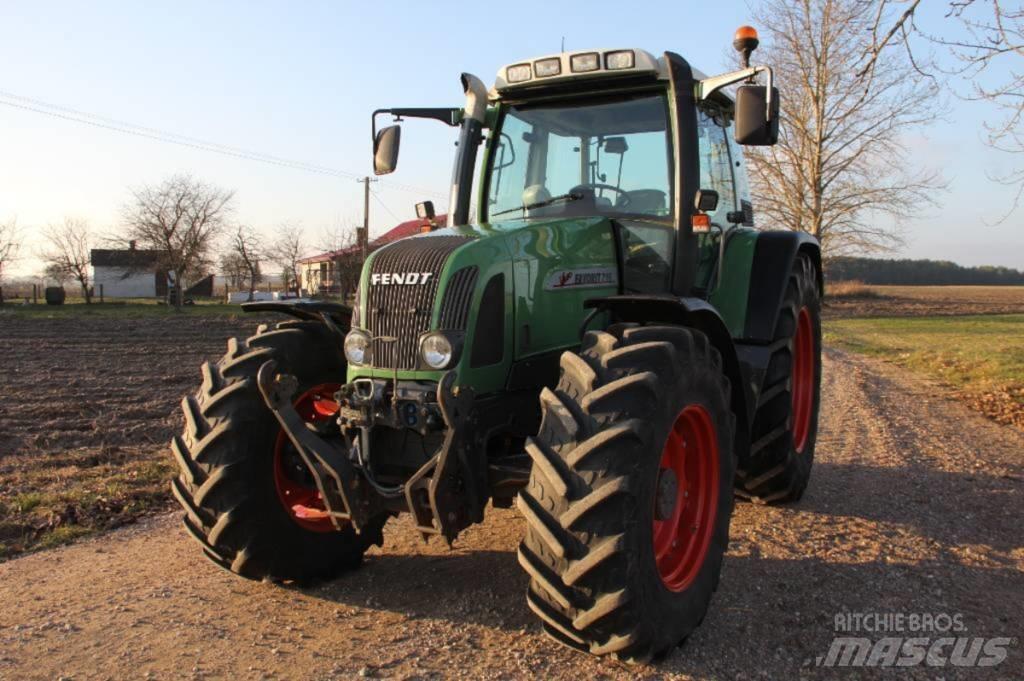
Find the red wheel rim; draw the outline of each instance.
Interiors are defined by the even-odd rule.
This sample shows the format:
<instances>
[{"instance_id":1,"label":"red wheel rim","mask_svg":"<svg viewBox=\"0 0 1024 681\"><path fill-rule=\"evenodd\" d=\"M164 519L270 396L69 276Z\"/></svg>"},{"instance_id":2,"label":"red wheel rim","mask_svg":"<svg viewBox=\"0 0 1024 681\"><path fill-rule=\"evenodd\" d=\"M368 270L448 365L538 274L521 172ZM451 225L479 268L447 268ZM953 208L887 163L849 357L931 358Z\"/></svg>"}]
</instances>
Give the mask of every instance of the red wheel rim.
<instances>
[{"instance_id":1,"label":"red wheel rim","mask_svg":"<svg viewBox=\"0 0 1024 681\"><path fill-rule=\"evenodd\" d=\"M653 544L658 571L665 586L672 591L684 591L697 576L704 562L714 532L719 494L719 452L716 431L709 412L701 405L689 405L680 412L667 438L659 466L653 527Z\"/></svg>"},{"instance_id":2,"label":"red wheel rim","mask_svg":"<svg viewBox=\"0 0 1024 681\"><path fill-rule=\"evenodd\" d=\"M303 474L303 465L288 437L283 431L279 431L276 439L273 464L275 485L279 499L291 518L299 525L311 531L328 532L335 529L315 484L307 473ZM331 421L335 418L340 407L333 397L340 388L340 384L326 383L316 386L299 396L294 404L296 410L307 423L316 424Z\"/></svg>"},{"instance_id":3,"label":"red wheel rim","mask_svg":"<svg viewBox=\"0 0 1024 681\"><path fill-rule=\"evenodd\" d=\"M790 426L795 450L799 453L805 449L810 429L813 407L815 380L815 340L812 320L808 307L802 307L799 313L793 344L793 360L791 384L791 422Z\"/></svg>"}]
</instances>

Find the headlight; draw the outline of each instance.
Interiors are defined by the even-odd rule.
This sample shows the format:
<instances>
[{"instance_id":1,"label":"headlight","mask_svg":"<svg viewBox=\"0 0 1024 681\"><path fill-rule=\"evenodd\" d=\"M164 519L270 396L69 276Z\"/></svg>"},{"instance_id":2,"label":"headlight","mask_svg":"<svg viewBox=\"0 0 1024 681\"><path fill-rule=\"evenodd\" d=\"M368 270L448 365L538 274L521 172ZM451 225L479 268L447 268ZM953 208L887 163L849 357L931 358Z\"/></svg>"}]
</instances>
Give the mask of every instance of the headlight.
<instances>
[{"instance_id":1,"label":"headlight","mask_svg":"<svg viewBox=\"0 0 1024 681\"><path fill-rule=\"evenodd\" d=\"M577 73L595 71L600 68L600 58L598 53L584 53L571 56L570 61L571 71Z\"/></svg>"},{"instance_id":2,"label":"headlight","mask_svg":"<svg viewBox=\"0 0 1024 681\"><path fill-rule=\"evenodd\" d=\"M532 75L530 64L521 64L512 66L506 68L506 80L510 83L524 82L530 79Z\"/></svg>"},{"instance_id":3,"label":"headlight","mask_svg":"<svg viewBox=\"0 0 1024 681\"><path fill-rule=\"evenodd\" d=\"M555 76L561 74L561 59L557 57L553 58L544 59L534 62L534 75L539 78Z\"/></svg>"},{"instance_id":4,"label":"headlight","mask_svg":"<svg viewBox=\"0 0 1024 681\"><path fill-rule=\"evenodd\" d=\"M344 342L344 353L346 358L349 363L357 365L364 365L368 363L368 359L370 347L370 336L361 330L353 329L346 336Z\"/></svg>"},{"instance_id":5,"label":"headlight","mask_svg":"<svg viewBox=\"0 0 1024 681\"><path fill-rule=\"evenodd\" d=\"M426 335L421 342L420 349L421 357L425 364L434 369L442 369L447 367L451 362L453 355L453 348L451 342L443 334L437 333Z\"/></svg>"},{"instance_id":6,"label":"headlight","mask_svg":"<svg viewBox=\"0 0 1024 681\"><path fill-rule=\"evenodd\" d=\"M616 70L629 69L633 68L635 63L634 52L631 50L618 51L605 53L606 69L611 70Z\"/></svg>"}]
</instances>

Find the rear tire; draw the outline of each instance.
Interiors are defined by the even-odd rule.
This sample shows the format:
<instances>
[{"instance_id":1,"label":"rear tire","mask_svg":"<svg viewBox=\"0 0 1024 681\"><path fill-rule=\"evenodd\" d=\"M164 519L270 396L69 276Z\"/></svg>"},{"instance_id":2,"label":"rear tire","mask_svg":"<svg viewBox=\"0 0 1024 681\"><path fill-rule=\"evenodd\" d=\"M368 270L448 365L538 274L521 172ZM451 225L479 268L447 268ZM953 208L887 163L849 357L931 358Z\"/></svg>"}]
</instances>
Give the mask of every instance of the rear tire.
<instances>
[{"instance_id":1,"label":"rear tire","mask_svg":"<svg viewBox=\"0 0 1024 681\"><path fill-rule=\"evenodd\" d=\"M517 501L529 525L519 551L519 561L531 578L526 600L548 634L565 645L599 655L610 654L632 662L660 656L682 642L703 619L719 577L733 504L732 484L735 468L733 449L734 417L729 407L730 385L722 371L720 356L701 332L677 327L618 325L605 332L588 332L580 354L563 353L561 378L555 390L542 392L542 423L538 437L528 440L527 450L534 462L529 483ZM690 454L708 475L703 486L690 485L673 477L664 487L666 453L680 418L698 412L710 445L705 449L690 447ZM694 526L695 544L690 544L681 522L670 523L679 533L668 533L682 545L665 544L663 534L675 509L690 509L683 490L705 514ZM675 500L675 505L657 506L664 499Z\"/></svg>"},{"instance_id":2,"label":"rear tire","mask_svg":"<svg viewBox=\"0 0 1024 681\"><path fill-rule=\"evenodd\" d=\"M808 256L798 255L790 275L774 332L775 351L769 362L753 423L750 456L739 464L736 489L738 495L758 503L785 503L799 500L807 487L813 463L820 403L821 345L820 298L815 267Z\"/></svg>"},{"instance_id":3,"label":"rear tire","mask_svg":"<svg viewBox=\"0 0 1024 681\"><path fill-rule=\"evenodd\" d=\"M197 394L183 399L185 426L182 436L172 439L171 450L181 472L171 483L172 492L185 511L184 524L190 535L202 546L205 554L217 565L249 579L300 582L329 578L358 566L368 545L382 542L381 529L386 517L378 517L359 535L350 526L339 532L296 518L283 502L275 478L275 453L281 428L260 394L255 380L259 367L269 359L277 360L281 372L297 376L299 396L319 384L344 382L345 364L328 331L321 324L308 322L284 322L271 329L263 326L248 340L230 339L227 353L217 364L205 363L202 367L203 383Z\"/></svg>"}]
</instances>

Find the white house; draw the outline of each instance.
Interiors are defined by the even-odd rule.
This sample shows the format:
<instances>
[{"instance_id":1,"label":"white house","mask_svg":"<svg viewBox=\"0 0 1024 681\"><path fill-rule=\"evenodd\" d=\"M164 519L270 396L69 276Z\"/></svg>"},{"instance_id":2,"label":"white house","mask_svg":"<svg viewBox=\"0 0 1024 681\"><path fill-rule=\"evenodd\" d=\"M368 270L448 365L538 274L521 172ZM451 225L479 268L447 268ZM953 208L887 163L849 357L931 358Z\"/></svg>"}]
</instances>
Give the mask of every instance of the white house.
<instances>
[{"instance_id":1,"label":"white house","mask_svg":"<svg viewBox=\"0 0 1024 681\"><path fill-rule=\"evenodd\" d=\"M113 298L148 297L167 296L167 273L159 267L159 251L136 249L134 240L128 249L91 249L91 260L94 292L98 296L102 290L103 296Z\"/></svg>"}]
</instances>

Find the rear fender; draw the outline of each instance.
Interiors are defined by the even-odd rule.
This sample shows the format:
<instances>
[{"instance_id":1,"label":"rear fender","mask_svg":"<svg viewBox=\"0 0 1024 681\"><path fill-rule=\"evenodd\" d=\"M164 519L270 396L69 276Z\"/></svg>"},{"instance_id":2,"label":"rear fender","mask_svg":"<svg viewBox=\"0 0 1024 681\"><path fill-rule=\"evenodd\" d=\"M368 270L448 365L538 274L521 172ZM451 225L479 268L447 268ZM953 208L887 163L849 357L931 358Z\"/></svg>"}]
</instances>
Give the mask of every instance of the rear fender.
<instances>
[{"instance_id":1,"label":"rear fender","mask_svg":"<svg viewBox=\"0 0 1024 681\"><path fill-rule=\"evenodd\" d=\"M779 310L794 263L800 254L807 254L815 268L819 294L823 295L823 283L820 248L818 240L804 232L786 231L767 231L758 235L752 261L748 290L747 311L743 332L743 341L750 343L770 343L773 339Z\"/></svg>"},{"instance_id":2,"label":"rear fender","mask_svg":"<svg viewBox=\"0 0 1024 681\"><path fill-rule=\"evenodd\" d=\"M643 323L664 323L692 328L704 333L722 357L723 369L732 386L731 397L731 407L737 418L735 443L737 456L745 458L749 449L750 416L752 412L753 388L748 379L745 367L739 361L733 340L724 321L714 307L702 299L667 295L618 295L587 300L584 307L610 312L615 321Z\"/></svg>"}]
</instances>

